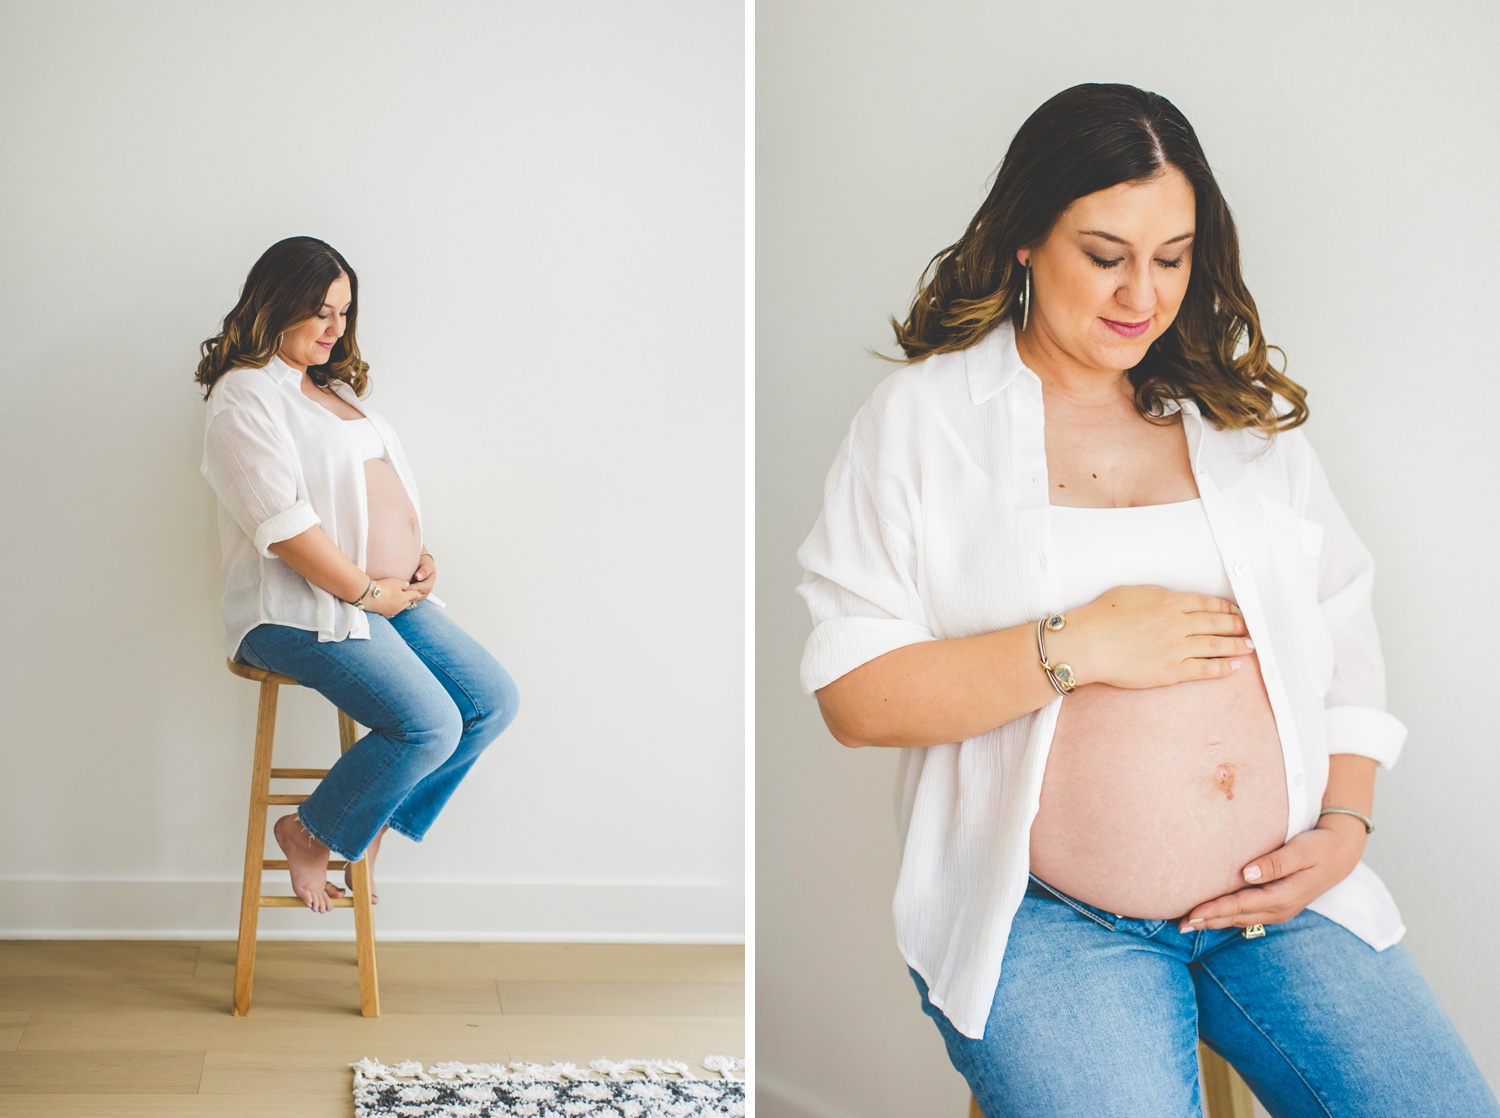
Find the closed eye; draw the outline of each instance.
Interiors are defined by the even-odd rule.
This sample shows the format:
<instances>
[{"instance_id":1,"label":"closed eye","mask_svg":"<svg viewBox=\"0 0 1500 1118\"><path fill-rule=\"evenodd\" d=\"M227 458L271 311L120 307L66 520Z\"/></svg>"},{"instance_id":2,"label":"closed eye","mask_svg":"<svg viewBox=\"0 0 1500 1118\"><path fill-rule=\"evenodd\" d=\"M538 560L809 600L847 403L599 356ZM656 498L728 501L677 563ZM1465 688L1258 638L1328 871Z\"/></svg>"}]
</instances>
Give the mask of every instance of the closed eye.
<instances>
[{"instance_id":1,"label":"closed eye","mask_svg":"<svg viewBox=\"0 0 1500 1118\"><path fill-rule=\"evenodd\" d=\"M1175 269L1181 267L1186 257L1179 257L1175 259L1169 260L1157 258L1156 263L1163 267Z\"/></svg>"},{"instance_id":2,"label":"closed eye","mask_svg":"<svg viewBox=\"0 0 1500 1118\"><path fill-rule=\"evenodd\" d=\"M1123 257L1111 259L1102 258L1089 252L1089 257L1095 265L1103 269L1111 269L1122 263Z\"/></svg>"}]
</instances>

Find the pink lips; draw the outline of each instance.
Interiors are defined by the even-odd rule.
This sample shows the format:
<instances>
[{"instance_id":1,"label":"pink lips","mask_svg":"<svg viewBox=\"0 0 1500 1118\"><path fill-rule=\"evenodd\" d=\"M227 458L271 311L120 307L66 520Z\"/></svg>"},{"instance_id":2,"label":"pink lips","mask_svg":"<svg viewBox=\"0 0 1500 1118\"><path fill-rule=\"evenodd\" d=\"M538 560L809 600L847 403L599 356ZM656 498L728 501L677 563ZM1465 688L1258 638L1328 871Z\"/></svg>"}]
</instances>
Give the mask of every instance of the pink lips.
<instances>
[{"instance_id":1,"label":"pink lips","mask_svg":"<svg viewBox=\"0 0 1500 1118\"><path fill-rule=\"evenodd\" d=\"M1111 329L1121 336L1128 338L1136 338L1145 333L1151 322L1150 318L1136 323L1127 323L1106 319L1100 319Z\"/></svg>"}]
</instances>

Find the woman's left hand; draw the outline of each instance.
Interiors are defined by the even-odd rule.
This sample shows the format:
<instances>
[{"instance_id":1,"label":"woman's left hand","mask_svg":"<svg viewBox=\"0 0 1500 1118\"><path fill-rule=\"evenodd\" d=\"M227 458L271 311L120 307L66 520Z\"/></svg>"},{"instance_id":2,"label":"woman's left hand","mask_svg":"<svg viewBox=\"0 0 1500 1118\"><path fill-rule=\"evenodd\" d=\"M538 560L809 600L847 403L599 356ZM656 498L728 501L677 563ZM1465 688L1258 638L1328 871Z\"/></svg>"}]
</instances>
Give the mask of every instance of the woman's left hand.
<instances>
[{"instance_id":1,"label":"woman's left hand","mask_svg":"<svg viewBox=\"0 0 1500 1118\"><path fill-rule=\"evenodd\" d=\"M420 556L418 565L412 577L409 589L419 594L419 600L425 600L431 593L435 583L436 573L435 562L431 554L424 551Z\"/></svg>"},{"instance_id":2,"label":"woman's left hand","mask_svg":"<svg viewBox=\"0 0 1500 1118\"><path fill-rule=\"evenodd\" d=\"M1295 835L1285 845L1255 860L1243 869L1244 880L1255 884L1196 906L1179 923L1180 932L1281 923L1298 915L1309 903L1349 875L1361 859L1367 838L1362 823L1348 815L1325 815L1315 829Z\"/></svg>"}]
</instances>

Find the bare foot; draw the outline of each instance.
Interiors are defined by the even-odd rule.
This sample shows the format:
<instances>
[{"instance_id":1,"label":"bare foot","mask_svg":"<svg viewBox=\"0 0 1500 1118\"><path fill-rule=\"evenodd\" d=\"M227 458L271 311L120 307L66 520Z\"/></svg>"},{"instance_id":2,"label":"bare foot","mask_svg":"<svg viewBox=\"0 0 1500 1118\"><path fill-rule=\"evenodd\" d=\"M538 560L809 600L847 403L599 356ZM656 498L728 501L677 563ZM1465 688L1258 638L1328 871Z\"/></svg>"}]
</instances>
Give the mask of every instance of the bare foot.
<instances>
[{"instance_id":1,"label":"bare foot","mask_svg":"<svg viewBox=\"0 0 1500 1118\"><path fill-rule=\"evenodd\" d=\"M330 853L328 848L306 831L294 813L278 818L272 832L287 859L294 893L313 911L325 914L331 907L327 890L327 865Z\"/></svg>"},{"instance_id":2,"label":"bare foot","mask_svg":"<svg viewBox=\"0 0 1500 1118\"><path fill-rule=\"evenodd\" d=\"M369 884L372 904L378 903L378 894L376 890L374 873L376 859L382 839L388 828L383 826L367 847L363 857L367 864L369 876ZM353 888L351 869L346 866L344 873L345 885L352 895Z\"/></svg>"}]
</instances>

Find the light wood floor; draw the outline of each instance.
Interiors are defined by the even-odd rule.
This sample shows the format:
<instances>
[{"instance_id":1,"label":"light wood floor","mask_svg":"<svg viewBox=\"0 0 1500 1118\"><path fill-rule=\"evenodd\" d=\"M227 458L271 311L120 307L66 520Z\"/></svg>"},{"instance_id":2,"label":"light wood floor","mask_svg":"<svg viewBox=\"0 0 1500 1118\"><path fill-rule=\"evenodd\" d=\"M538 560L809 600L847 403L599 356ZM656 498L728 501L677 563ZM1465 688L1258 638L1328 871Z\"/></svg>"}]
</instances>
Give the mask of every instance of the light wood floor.
<instances>
[{"instance_id":1,"label":"light wood floor","mask_svg":"<svg viewBox=\"0 0 1500 1118\"><path fill-rule=\"evenodd\" d=\"M353 943L265 941L259 946L252 1011L245 1019L230 1016L234 944L227 942L0 941L0 1115L10 1118L97 1116L348 1118L353 1115L350 1063L358 1059L485 1062L663 1058L685 1061L700 1075L707 1055L745 1055L743 947L479 943L379 945L382 1017L360 1017Z\"/></svg>"}]
</instances>

